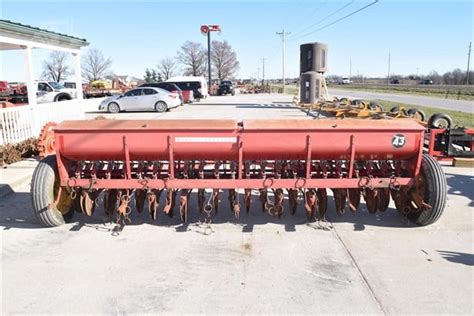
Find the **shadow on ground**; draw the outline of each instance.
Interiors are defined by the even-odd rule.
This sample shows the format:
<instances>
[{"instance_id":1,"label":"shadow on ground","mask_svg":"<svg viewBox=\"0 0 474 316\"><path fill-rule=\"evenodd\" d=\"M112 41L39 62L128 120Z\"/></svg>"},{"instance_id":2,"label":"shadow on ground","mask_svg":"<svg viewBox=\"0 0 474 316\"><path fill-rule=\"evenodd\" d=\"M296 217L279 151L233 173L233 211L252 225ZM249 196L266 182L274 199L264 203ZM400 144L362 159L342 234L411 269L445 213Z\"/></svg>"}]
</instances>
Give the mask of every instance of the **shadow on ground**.
<instances>
[{"instance_id":1,"label":"shadow on ground","mask_svg":"<svg viewBox=\"0 0 474 316\"><path fill-rule=\"evenodd\" d=\"M253 191L251 208L248 215L243 205L239 218L235 218L229 204L227 192L222 192L220 196L220 202L217 214L212 214L212 225L218 225L224 223L232 223L242 227L242 232L252 232L255 226L271 223L282 225L287 232L296 231L296 226L305 225L313 226L317 223L308 223L302 200L300 200L295 216L290 215L288 208L288 201L285 199L285 209L282 218L272 217L268 213L263 212L257 191ZM362 231L368 226L399 227L413 227L394 210L390 208L385 213L369 214L366 210L363 201L356 214L347 211L342 215L336 214L332 197L328 196L329 206L326 215L327 222L340 223L353 223L355 231ZM130 217L131 223L126 225L141 225L145 224L168 227L175 227L177 232L184 232L188 230L187 226L205 222L206 218L198 212L197 201L197 196L194 191L190 196L188 221L187 225L182 223L179 214L179 206L175 207L174 214L172 218L162 212L165 201L165 194L161 194L160 205L158 212L158 218L155 222L149 217L147 205L142 213L138 213L134 205L136 200L132 199L130 204L132 211ZM0 203L0 225L5 231L12 228L27 229L42 228L32 211L30 193L14 193L10 195ZM71 222L75 223L70 230L77 231L86 226L102 230L101 226L111 221L105 215L102 206L97 206L92 217L76 212ZM240 200L243 204L243 194L240 194ZM179 204L179 193L176 200ZM316 225L314 229L320 227Z\"/></svg>"},{"instance_id":2,"label":"shadow on ground","mask_svg":"<svg viewBox=\"0 0 474 316\"><path fill-rule=\"evenodd\" d=\"M258 191L254 190L252 198L251 212L247 215L243 205L239 219L236 219L229 205L227 192L222 192L220 196L221 201L217 214L212 215L212 224L232 223L242 226L242 232L252 232L256 225L264 225L268 223L281 224L287 232L295 231L297 226L304 225L311 225L315 223L308 224L302 200L300 200L295 216L291 216L288 210L288 202L286 197L284 214L280 219L272 216L262 211L258 195ZM385 212L378 212L374 214L369 214L362 199L358 212L354 213L347 211L342 215L336 214L330 189L328 192L328 210L325 218L332 223L352 223L354 231L363 231L368 226L411 228L417 227L404 218L400 216L396 210L392 207ZM31 208L31 198L29 192L15 192L0 200L0 225L5 231L12 228L29 229L41 228ZM137 213L134 206L134 198L131 202L132 210L130 218L132 222L128 225L140 225L147 224L159 226L175 227L176 231L181 232L187 231L188 225L183 225L179 215L179 208L175 206L175 215L172 219L162 212L165 201L165 194L161 194L158 218L155 222L151 220L146 206L142 214ZM448 194L467 196L470 200L469 206L474 206L474 177L467 175L455 175L448 172L447 179L449 187ZM98 230L105 223L110 223L109 219L105 217L102 206L98 206L91 218L81 213L75 213L73 220L76 224L70 230L75 232L85 226L95 225ZM190 195L189 214L189 226L206 219L198 212L196 191ZM459 255L447 256L446 259L454 262ZM241 192L240 197L241 204L243 204L243 194Z\"/></svg>"},{"instance_id":3,"label":"shadow on ground","mask_svg":"<svg viewBox=\"0 0 474 316\"><path fill-rule=\"evenodd\" d=\"M446 175L448 186L449 186L448 190L448 194L455 195L464 196L470 199L469 206L474 206L474 175L462 175L452 174L446 171ZM447 167L448 170L452 167Z\"/></svg>"},{"instance_id":4,"label":"shadow on ground","mask_svg":"<svg viewBox=\"0 0 474 316\"><path fill-rule=\"evenodd\" d=\"M437 251L442 257L448 261L455 263L462 264L470 266L474 266L474 254L465 253L452 251L437 250Z\"/></svg>"}]
</instances>

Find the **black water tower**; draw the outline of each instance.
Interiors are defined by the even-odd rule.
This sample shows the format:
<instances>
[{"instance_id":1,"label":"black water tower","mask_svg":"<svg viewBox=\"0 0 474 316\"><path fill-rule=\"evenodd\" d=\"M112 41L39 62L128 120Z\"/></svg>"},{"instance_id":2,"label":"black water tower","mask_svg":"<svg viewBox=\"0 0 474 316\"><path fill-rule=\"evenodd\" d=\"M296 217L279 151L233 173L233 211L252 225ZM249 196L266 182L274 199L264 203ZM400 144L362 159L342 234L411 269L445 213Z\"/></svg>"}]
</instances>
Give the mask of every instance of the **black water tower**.
<instances>
[{"instance_id":1,"label":"black water tower","mask_svg":"<svg viewBox=\"0 0 474 316\"><path fill-rule=\"evenodd\" d=\"M328 47L326 44L314 42L300 45L300 103L315 103L321 99L322 88L324 79L323 75L327 70L327 55Z\"/></svg>"},{"instance_id":2,"label":"black water tower","mask_svg":"<svg viewBox=\"0 0 474 316\"><path fill-rule=\"evenodd\" d=\"M319 73L323 73L327 71L327 54L328 46L325 44L316 42L314 43L301 44L300 49L300 74L310 71L314 71Z\"/></svg>"}]
</instances>

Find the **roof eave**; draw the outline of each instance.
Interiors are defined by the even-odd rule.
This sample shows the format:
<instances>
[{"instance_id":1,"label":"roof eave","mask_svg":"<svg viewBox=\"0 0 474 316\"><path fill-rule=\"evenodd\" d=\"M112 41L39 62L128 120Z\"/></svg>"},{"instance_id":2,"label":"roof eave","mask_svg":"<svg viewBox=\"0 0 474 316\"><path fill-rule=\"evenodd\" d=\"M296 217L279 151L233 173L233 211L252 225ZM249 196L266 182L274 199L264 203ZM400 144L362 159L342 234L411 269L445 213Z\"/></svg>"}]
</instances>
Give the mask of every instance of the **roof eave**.
<instances>
[{"instance_id":1,"label":"roof eave","mask_svg":"<svg viewBox=\"0 0 474 316\"><path fill-rule=\"evenodd\" d=\"M50 40L60 43L80 47L88 46L90 44L84 39L76 38L64 35L57 34L42 30L37 29L33 29L29 27L3 22L5 21L0 21L0 29L28 36L36 36L40 35L44 38Z\"/></svg>"}]
</instances>

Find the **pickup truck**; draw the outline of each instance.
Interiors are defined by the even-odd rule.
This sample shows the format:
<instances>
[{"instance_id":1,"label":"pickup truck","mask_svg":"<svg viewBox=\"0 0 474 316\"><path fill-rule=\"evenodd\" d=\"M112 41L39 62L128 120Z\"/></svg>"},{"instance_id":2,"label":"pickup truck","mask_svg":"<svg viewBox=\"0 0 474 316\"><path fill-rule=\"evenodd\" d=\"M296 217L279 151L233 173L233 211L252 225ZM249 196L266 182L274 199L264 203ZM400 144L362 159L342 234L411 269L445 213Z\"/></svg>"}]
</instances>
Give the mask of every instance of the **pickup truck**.
<instances>
[{"instance_id":1,"label":"pickup truck","mask_svg":"<svg viewBox=\"0 0 474 316\"><path fill-rule=\"evenodd\" d=\"M70 100L77 97L77 93L75 89L70 89L66 88L60 84L55 82L37 81L36 83L36 87L37 103L42 103L57 102L61 101ZM27 103L28 101L27 86L23 83L10 83L11 93L8 98L10 99L12 103Z\"/></svg>"},{"instance_id":2,"label":"pickup truck","mask_svg":"<svg viewBox=\"0 0 474 316\"><path fill-rule=\"evenodd\" d=\"M222 95L226 95L228 94L235 95L235 91L231 81L222 81L217 90L217 95L221 96Z\"/></svg>"},{"instance_id":3,"label":"pickup truck","mask_svg":"<svg viewBox=\"0 0 474 316\"><path fill-rule=\"evenodd\" d=\"M66 88L60 84L56 82L37 81L37 102L40 103L57 102L61 101L70 100L76 97L76 89Z\"/></svg>"}]
</instances>

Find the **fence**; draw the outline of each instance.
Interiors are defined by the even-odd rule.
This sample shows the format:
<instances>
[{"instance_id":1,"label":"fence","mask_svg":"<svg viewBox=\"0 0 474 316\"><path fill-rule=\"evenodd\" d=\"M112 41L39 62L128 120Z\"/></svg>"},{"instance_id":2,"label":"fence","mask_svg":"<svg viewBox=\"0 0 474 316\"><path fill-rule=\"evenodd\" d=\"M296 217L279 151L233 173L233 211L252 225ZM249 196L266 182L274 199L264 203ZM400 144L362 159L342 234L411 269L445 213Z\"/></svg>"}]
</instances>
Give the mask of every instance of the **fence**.
<instances>
[{"instance_id":1,"label":"fence","mask_svg":"<svg viewBox=\"0 0 474 316\"><path fill-rule=\"evenodd\" d=\"M85 112L93 110L97 110L98 105L102 99L90 99L86 100L74 100L42 104L34 106L29 105L0 109L0 145L8 143L16 143L31 137L37 137L45 123L50 122L60 122L64 120L76 120L85 119Z\"/></svg>"}]
</instances>

